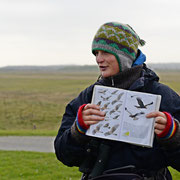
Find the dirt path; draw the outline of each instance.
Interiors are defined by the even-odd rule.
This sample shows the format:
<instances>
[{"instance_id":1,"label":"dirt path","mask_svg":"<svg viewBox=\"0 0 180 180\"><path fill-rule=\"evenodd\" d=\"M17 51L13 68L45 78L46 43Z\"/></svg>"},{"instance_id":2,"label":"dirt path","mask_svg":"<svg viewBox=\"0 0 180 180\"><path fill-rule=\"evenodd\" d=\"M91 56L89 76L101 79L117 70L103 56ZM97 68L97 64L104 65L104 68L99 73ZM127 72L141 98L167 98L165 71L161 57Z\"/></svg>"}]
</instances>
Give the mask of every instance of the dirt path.
<instances>
[{"instance_id":1,"label":"dirt path","mask_svg":"<svg viewBox=\"0 0 180 180\"><path fill-rule=\"evenodd\" d=\"M24 151L28 151L45 152L54 152L54 141L55 137L30 136L1 136L0 139L0 150L11 150Z\"/></svg>"}]
</instances>

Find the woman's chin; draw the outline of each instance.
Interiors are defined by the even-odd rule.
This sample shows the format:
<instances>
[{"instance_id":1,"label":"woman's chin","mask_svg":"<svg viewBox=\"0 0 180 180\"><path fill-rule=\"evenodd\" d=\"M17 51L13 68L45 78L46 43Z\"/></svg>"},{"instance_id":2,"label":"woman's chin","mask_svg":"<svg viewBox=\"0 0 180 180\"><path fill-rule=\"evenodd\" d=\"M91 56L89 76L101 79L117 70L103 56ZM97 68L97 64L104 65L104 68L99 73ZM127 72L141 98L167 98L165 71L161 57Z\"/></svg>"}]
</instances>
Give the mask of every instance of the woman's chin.
<instances>
[{"instance_id":1,"label":"woman's chin","mask_svg":"<svg viewBox=\"0 0 180 180\"><path fill-rule=\"evenodd\" d=\"M106 78L110 76L111 76L111 74L107 72L103 71L102 70L101 75L105 78Z\"/></svg>"}]
</instances>

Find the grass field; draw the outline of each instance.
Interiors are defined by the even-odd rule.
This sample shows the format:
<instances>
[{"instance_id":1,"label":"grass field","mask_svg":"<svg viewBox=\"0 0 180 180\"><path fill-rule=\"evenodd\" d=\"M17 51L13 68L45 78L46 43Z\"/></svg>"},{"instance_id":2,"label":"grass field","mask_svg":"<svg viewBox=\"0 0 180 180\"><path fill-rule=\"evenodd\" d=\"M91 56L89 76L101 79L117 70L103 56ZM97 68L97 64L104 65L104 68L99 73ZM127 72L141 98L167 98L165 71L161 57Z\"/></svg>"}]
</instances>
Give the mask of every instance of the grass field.
<instances>
[{"instance_id":1,"label":"grass field","mask_svg":"<svg viewBox=\"0 0 180 180\"><path fill-rule=\"evenodd\" d=\"M79 180L81 176L81 174L78 170L78 169L74 167L72 168L64 166L62 163L58 162L56 158L54 153L40 153L36 152L10 151L0 151L0 179L3 180Z\"/></svg>"},{"instance_id":2,"label":"grass field","mask_svg":"<svg viewBox=\"0 0 180 180\"><path fill-rule=\"evenodd\" d=\"M98 74L97 72L82 73L78 72L74 73L34 73L20 72L12 73L0 72L0 135L48 135L53 136L57 134L57 131L60 125L61 118L64 112L64 109L67 103L73 98L79 94L79 92L90 84L96 81ZM61 179L74 180L79 179L80 175L77 168L68 168L57 161L54 154L50 153L15 152L5 151L0 151L0 179L5 180L13 179L17 180L22 179ZM157 74L161 77L161 81L174 89L180 95L180 72L160 72ZM171 169L175 180L180 180L180 174L176 171Z\"/></svg>"},{"instance_id":3,"label":"grass field","mask_svg":"<svg viewBox=\"0 0 180 180\"><path fill-rule=\"evenodd\" d=\"M65 105L73 98L79 94L79 92L89 84L95 81L97 75L76 73L74 74L69 73L67 74L62 73L54 74L47 74L43 73L39 74L31 74L23 73L11 74L1 73L0 78L0 129L2 134L4 132L2 130L14 131L18 130L31 130L36 131L40 130L51 131L52 133L52 130L57 131L64 109Z\"/></svg>"},{"instance_id":4,"label":"grass field","mask_svg":"<svg viewBox=\"0 0 180 180\"><path fill-rule=\"evenodd\" d=\"M5 135L8 133L13 135L17 133L19 136L22 132L23 135L28 134L34 135L39 134L46 135L55 135L59 127L61 118L64 112L64 109L66 105L70 100L78 95L81 90L88 86L92 83L96 81L98 74L97 72L81 73L75 72L77 73L37 73L2 73L1 71L0 76L0 135ZM162 82L168 85L180 94L180 72L168 72L164 73L162 72L157 74L162 78Z\"/></svg>"},{"instance_id":5,"label":"grass field","mask_svg":"<svg viewBox=\"0 0 180 180\"><path fill-rule=\"evenodd\" d=\"M81 173L79 172L77 167L68 167L59 162L56 158L54 153L44 153L34 152L14 151L0 151L0 179L3 180L79 180L81 176ZM179 180L180 178L180 174L176 171L174 169L170 168L170 170L173 176L173 180Z\"/></svg>"}]
</instances>

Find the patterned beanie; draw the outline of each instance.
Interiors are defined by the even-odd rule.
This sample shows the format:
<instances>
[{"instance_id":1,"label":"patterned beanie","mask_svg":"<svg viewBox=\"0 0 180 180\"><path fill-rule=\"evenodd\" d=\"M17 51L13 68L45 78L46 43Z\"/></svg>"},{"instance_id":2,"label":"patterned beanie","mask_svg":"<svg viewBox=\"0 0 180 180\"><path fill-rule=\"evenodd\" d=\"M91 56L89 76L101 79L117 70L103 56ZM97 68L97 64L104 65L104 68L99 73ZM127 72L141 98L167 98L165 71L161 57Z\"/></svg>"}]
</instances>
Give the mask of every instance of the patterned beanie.
<instances>
[{"instance_id":1,"label":"patterned beanie","mask_svg":"<svg viewBox=\"0 0 180 180\"><path fill-rule=\"evenodd\" d=\"M97 32L93 40L92 47L92 52L95 56L95 51L98 50L102 50L112 54L115 56L118 62L120 70L120 72L128 68L131 68L133 62L136 58L138 51L138 47L139 45L143 46L145 43L145 41L141 39L140 38L134 30L127 24L118 23L114 22L111 22L103 24Z\"/></svg>"}]
</instances>

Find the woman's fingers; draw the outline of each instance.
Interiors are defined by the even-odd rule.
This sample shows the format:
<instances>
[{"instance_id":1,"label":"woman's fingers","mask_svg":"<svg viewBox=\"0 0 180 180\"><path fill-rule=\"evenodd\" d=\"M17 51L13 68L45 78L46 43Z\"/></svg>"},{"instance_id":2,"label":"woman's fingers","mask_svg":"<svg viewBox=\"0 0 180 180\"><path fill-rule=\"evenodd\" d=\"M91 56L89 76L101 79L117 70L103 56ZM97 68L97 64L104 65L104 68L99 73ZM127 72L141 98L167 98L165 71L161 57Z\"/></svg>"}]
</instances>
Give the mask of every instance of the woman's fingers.
<instances>
[{"instance_id":1,"label":"woman's fingers","mask_svg":"<svg viewBox=\"0 0 180 180\"><path fill-rule=\"evenodd\" d=\"M104 120L105 114L104 112L100 111L100 107L98 105L92 104L87 104L84 108L82 112L83 119L85 124L88 125L96 124L98 122Z\"/></svg>"},{"instance_id":2,"label":"woman's fingers","mask_svg":"<svg viewBox=\"0 0 180 180\"><path fill-rule=\"evenodd\" d=\"M160 134L162 131L163 130L155 129L154 130L155 134Z\"/></svg>"},{"instance_id":3,"label":"woman's fingers","mask_svg":"<svg viewBox=\"0 0 180 180\"><path fill-rule=\"evenodd\" d=\"M104 116L90 115L84 115L83 118L85 124L88 125L95 124L99 122L100 121L104 120Z\"/></svg>"},{"instance_id":4,"label":"woman's fingers","mask_svg":"<svg viewBox=\"0 0 180 180\"><path fill-rule=\"evenodd\" d=\"M164 113L159 111L155 111L155 112L148 113L146 116L148 118L154 118L159 116L162 117L166 118L166 117Z\"/></svg>"},{"instance_id":5,"label":"woman's fingers","mask_svg":"<svg viewBox=\"0 0 180 180\"><path fill-rule=\"evenodd\" d=\"M95 104L87 104L84 108L84 110L91 109L95 109L100 110L100 106L99 106Z\"/></svg>"},{"instance_id":6,"label":"woman's fingers","mask_svg":"<svg viewBox=\"0 0 180 180\"><path fill-rule=\"evenodd\" d=\"M88 115L92 115L105 116L105 112L101 111L100 112L100 107L98 105L92 104L88 104L84 107L83 112L84 114Z\"/></svg>"},{"instance_id":7,"label":"woman's fingers","mask_svg":"<svg viewBox=\"0 0 180 180\"><path fill-rule=\"evenodd\" d=\"M93 109L87 109L89 110L84 110L83 113L85 115L94 115L101 116L105 116L105 113L99 110Z\"/></svg>"},{"instance_id":8,"label":"woman's fingers","mask_svg":"<svg viewBox=\"0 0 180 180\"><path fill-rule=\"evenodd\" d=\"M167 121L166 118L162 117L163 116L159 116L155 118L155 123L162 125L166 125Z\"/></svg>"},{"instance_id":9,"label":"woman's fingers","mask_svg":"<svg viewBox=\"0 0 180 180\"><path fill-rule=\"evenodd\" d=\"M155 118L155 123L154 127L155 131L156 134L160 134L165 128L167 123L167 119L165 114L163 112L157 111L155 112L153 112L146 115L147 118Z\"/></svg>"}]
</instances>

